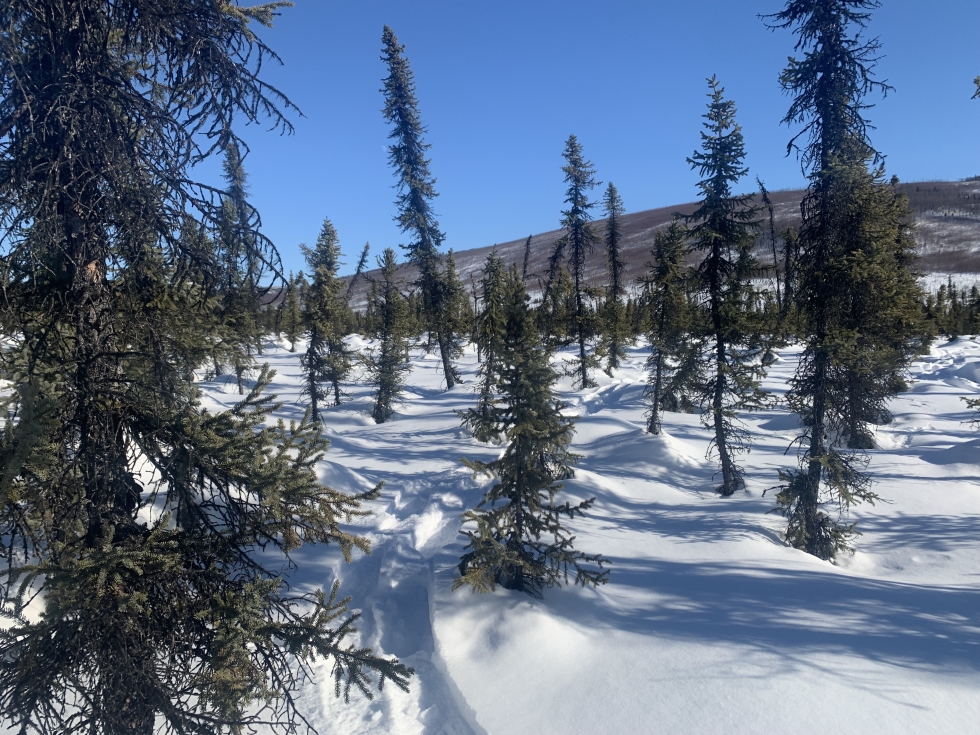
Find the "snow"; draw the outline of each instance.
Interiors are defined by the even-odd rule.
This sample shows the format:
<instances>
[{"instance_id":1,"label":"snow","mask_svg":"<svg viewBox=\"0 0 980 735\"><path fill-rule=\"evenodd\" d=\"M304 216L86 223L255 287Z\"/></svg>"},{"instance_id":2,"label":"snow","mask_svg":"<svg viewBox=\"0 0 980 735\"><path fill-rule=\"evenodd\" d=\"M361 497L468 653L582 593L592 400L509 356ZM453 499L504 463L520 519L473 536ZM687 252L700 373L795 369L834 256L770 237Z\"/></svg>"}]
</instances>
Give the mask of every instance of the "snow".
<instances>
[{"instance_id":1,"label":"snow","mask_svg":"<svg viewBox=\"0 0 980 735\"><path fill-rule=\"evenodd\" d=\"M334 697L328 663L320 664L299 699L320 733L419 735L547 735L659 733L976 733L980 710L980 434L962 397L980 397L980 341L963 338L936 346L912 367L912 388L891 403L894 421L876 431L879 448L868 453L881 502L854 508L850 518L858 523L857 552L830 564L788 547L781 540L785 520L771 513L778 470L794 467L798 420L783 407L742 416L752 438L744 491L724 500L714 493L716 465L705 458L709 437L698 416L666 413L662 437L644 433L644 347L635 347L614 377L598 374L599 387L575 392L566 377L559 384L570 415L578 416L573 451L582 456L574 477L564 484L569 500L597 497L589 516L571 522L578 549L612 559L611 583L598 589L547 589L541 601L506 589L482 596L450 589L462 548L460 514L480 501L489 480L472 476L459 458L493 460L503 448L475 442L453 411L474 405L477 363L471 348L460 363L465 383L445 392L437 356L415 352L405 398L390 422L377 426L371 418L371 388L356 381L345 386L350 400L325 412L325 432L332 444L319 470L325 484L354 494L384 482L382 495L356 529L371 540L373 551L347 564L333 547L303 547L292 582L301 588L328 587L336 577L361 613L360 641L415 668L409 693L388 686L371 701L356 696L348 706ZM298 420L307 408L300 392L299 354L272 344L261 358L277 371L270 388L283 403L279 417ZM799 347L782 350L763 385L781 398L798 361ZM239 399L236 382L226 377L200 384L209 410L230 407Z\"/></svg>"},{"instance_id":2,"label":"snow","mask_svg":"<svg viewBox=\"0 0 980 735\"><path fill-rule=\"evenodd\" d=\"M371 387L355 383L345 386L351 400L326 412L325 423L332 444L321 470L325 483L355 493L384 480L382 495L359 530L371 539L373 551L346 565L333 548L302 549L297 583L327 587L337 575L362 612L361 641L416 668L409 694L390 687L372 700L336 701L325 666L301 698L320 732L446 735L567 735L577 733L930 733L975 731L980 715L980 439L962 397L980 396L980 342L963 338L937 346L913 366L911 390L892 401L893 423L879 428L870 463L881 502L852 509L860 531L854 554L829 564L783 544L784 519L771 513L778 469L794 467L798 420L783 407L742 416L752 437L744 492L724 500L714 493L716 467L705 458L709 437L696 415L666 414L660 438L644 433L644 349L636 346L614 378L599 374L599 387L575 392L568 377L559 384L571 414L578 416L573 451L582 456L574 477L564 485L569 499L598 498L587 518L575 520L576 548L612 559L611 583L599 589L547 589L542 601L504 589L484 596L450 589L462 547L460 514L480 501L488 480L472 477L459 458L492 460L502 448L475 443L454 412L474 404L477 362L471 349L461 363L465 383L445 392L436 357L415 352L405 399L389 424L371 422ZM298 355L277 346L263 357L278 372L272 385L288 419L302 415ZM782 350L764 385L781 397L797 364L799 347ZM209 407L230 406L238 397L227 383L202 383Z\"/></svg>"}]
</instances>

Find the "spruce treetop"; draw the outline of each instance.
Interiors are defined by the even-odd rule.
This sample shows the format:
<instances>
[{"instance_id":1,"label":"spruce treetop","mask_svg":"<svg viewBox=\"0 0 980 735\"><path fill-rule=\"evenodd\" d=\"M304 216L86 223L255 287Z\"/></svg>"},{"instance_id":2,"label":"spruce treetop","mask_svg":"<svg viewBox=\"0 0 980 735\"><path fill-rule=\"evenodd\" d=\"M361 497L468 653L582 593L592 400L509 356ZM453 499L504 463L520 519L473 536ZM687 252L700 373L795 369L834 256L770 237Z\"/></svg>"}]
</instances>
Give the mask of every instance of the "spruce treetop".
<instances>
[{"instance_id":1,"label":"spruce treetop","mask_svg":"<svg viewBox=\"0 0 980 735\"><path fill-rule=\"evenodd\" d=\"M826 169L834 156L855 142L865 146L875 160L881 158L871 145L867 132L871 126L862 113L872 106L861 101L871 92L878 91L884 96L892 89L886 82L875 79L874 68L879 57L880 45L878 38L862 39L861 32L867 25L872 11L880 7L880 0L789 0L781 12L762 16L770 29L793 29L797 36L795 50L804 53L803 59L790 58L780 77L780 84L785 92L793 96L793 101L782 122L789 125L803 123L803 128L791 138L787 146L787 153L798 148L797 141L804 137L807 141L802 150L801 163L805 174Z\"/></svg>"},{"instance_id":2,"label":"spruce treetop","mask_svg":"<svg viewBox=\"0 0 980 735\"><path fill-rule=\"evenodd\" d=\"M595 179L596 170L591 162L584 158L583 148L573 133L567 140L563 154L566 163L562 168L567 186L565 202L570 208L562 211L562 227L579 228L591 220L590 211L595 205L588 197L588 191L603 183Z\"/></svg>"},{"instance_id":3,"label":"spruce treetop","mask_svg":"<svg viewBox=\"0 0 980 735\"><path fill-rule=\"evenodd\" d=\"M711 90L708 95L711 99L701 133L702 150L696 151L686 160L703 178L698 184L704 201L717 201L731 198L731 185L747 173L749 169L743 165L745 155L744 140L740 127L735 121L736 111L734 101L724 99L724 89L720 85L715 75L706 80Z\"/></svg>"},{"instance_id":4,"label":"spruce treetop","mask_svg":"<svg viewBox=\"0 0 980 735\"><path fill-rule=\"evenodd\" d=\"M404 54L405 46L401 45L390 27L385 25L382 38L384 46L382 58L390 72L383 82L384 107L383 118L393 126L388 138L393 141L389 146L389 162L397 177L396 189L398 193L396 201L399 211L395 219L403 233L411 233L415 239L406 246L411 263L424 268L426 262L435 260L444 237L439 227L430 203L437 195L429 168L430 161L424 156L430 145L422 140L426 129L421 121L413 73Z\"/></svg>"}]
</instances>

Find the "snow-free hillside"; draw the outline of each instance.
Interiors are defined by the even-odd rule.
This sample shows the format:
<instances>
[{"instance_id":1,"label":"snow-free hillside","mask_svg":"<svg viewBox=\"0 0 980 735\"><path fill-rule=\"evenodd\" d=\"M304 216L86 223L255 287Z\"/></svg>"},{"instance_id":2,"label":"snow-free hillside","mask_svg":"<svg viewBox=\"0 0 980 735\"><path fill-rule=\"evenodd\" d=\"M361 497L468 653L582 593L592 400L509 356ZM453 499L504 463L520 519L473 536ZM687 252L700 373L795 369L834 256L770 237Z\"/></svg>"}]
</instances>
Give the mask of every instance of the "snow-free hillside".
<instances>
[{"instance_id":1,"label":"snow-free hillside","mask_svg":"<svg viewBox=\"0 0 980 735\"><path fill-rule=\"evenodd\" d=\"M574 521L577 548L613 559L611 582L601 589L549 589L542 600L503 590L481 596L450 589L462 547L459 515L481 498L486 480L474 480L458 458L490 459L501 449L474 442L453 411L474 404L475 354L468 352L462 367L467 383L448 392L441 390L437 356L416 354L405 400L392 422L376 426L370 418L370 387L349 384L350 402L326 412L326 432L333 443L322 468L324 481L339 489L358 491L384 479L383 497L361 529L372 539L373 552L346 566L330 547L302 549L296 583L328 587L336 574L363 614L361 640L415 667L410 694L389 687L372 702L335 700L328 666L318 668L319 681L302 692L305 706L321 733L548 735L658 733L976 733L980 719L980 435L960 397L980 395L980 342L961 340L937 346L913 368L913 388L892 403L895 421L878 432L879 449L869 454L882 503L855 508L851 516L862 532L855 554L833 565L788 547L780 540L784 519L771 513L777 469L795 466L796 419L783 408L745 416L754 443L746 463L747 490L726 500L713 493L715 465L704 458L709 439L697 416L666 414L662 438L644 434L643 349L637 348L614 379L599 374L600 388L577 392L562 384L569 410L579 417L573 449L582 456L574 479L565 483L568 496L598 498L588 519ZM298 390L299 354L275 348L264 357L278 373L271 388L284 402L281 415L298 419L305 407ZM781 396L796 365L798 349L783 350L764 386ZM229 406L239 398L233 382L202 383L209 406Z\"/></svg>"}]
</instances>

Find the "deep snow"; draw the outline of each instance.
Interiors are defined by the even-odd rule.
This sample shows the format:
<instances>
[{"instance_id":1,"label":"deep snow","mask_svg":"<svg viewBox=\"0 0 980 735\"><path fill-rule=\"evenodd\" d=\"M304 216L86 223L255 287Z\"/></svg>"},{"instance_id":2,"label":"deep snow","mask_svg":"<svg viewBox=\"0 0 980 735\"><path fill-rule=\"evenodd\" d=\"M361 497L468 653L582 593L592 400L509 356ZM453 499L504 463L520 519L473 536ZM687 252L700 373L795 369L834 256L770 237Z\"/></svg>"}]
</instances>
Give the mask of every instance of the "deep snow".
<instances>
[{"instance_id":1,"label":"deep snow","mask_svg":"<svg viewBox=\"0 0 980 735\"><path fill-rule=\"evenodd\" d=\"M325 483L352 492L385 480L383 495L362 527L374 550L347 565L331 547L301 549L297 585L328 586L337 575L362 612L361 640L416 668L409 694L389 687L373 701L336 701L326 666L319 667L319 682L304 689L301 699L321 732L528 735L591 733L974 733L980 720L980 436L961 397L980 395L980 342L962 339L937 346L913 367L914 386L890 404L896 420L881 429L869 463L883 501L851 510L860 531L855 553L831 565L788 547L781 540L784 519L771 513L778 469L795 466L796 419L783 407L744 416L753 443L746 464L746 490L726 500L713 493L715 464L705 459L709 436L696 415L665 414L663 437L644 434L644 349L637 347L613 378L599 374L600 387L574 392L565 378L561 393L578 419L573 450L582 456L574 478L564 485L571 499L597 496L589 518L575 520L576 548L612 558L611 583L599 589L547 589L542 601L502 589L486 596L450 590L462 546L460 514L481 499L487 479L474 479L459 458L495 458L501 448L474 442L453 411L473 404L477 364L472 350L462 361L465 384L443 391L437 356L415 352L405 400L390 423L376 426L370 418L371 388L354 383L346 386L350 401L325 413L326 432L332 443L321 471ZM283 417L298 419L306 408L298 389L300 344L295 354L278 347L261 357L278 372L270 389L284 401ZM764 386L780 397L795 367L799 349L787 348L770 370ZM211 407L230 406L239 398L233 382L202 383Z\"/></svg>"}]
</instances>

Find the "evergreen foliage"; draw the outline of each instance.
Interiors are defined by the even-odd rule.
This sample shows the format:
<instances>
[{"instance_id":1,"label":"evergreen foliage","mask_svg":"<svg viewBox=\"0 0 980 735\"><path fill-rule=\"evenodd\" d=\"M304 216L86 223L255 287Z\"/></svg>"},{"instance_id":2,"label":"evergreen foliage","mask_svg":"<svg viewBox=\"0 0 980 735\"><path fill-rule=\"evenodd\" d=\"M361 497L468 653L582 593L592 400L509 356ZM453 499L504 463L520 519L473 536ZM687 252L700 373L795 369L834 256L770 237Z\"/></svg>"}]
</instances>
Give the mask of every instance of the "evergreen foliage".
<instances>
[{"instance_id":1,"label":"evergreen foliage","mask_svg":"<svg viewBox=\"0 0 980 735\"><path fill-rule=\"evenodd\" d=\"M421 316L424 327L434 334L439 347L447 389L451 389L460 378L453 363L455 343L459 333L448 331L455 320L445 299L447 290L441 274L439 248L444 240L430 202L437 196L426 153L430 146L422 138L426 131L419 114L414 77L404 50L391 28L385 25L382 38L384 46L382 59L390 72L383 82L384 105L383 116L392 127L389 137L393 142L389 147L389 162L397 177L397 200L398 214L395 218L402 232L411 235L411 240L405 247L409 262L419 270L417 284L421 297Z\"/></svg>"},{"instance_id":2,"label":"evergreen foliage","mask_svg":"<svg viewBox=\"0 0 980 735\"><path fill-rule=\"evenodd\" d=\"M443 307L438 315L437 334L443 335L440 348L449 359L449 368L453 378L453 385L462 381L454 363L463 355L463 337L471 331L471 326L475 317L472 304L457 273L454 251L450 249L447 254L445 268L440 277L438 285L440 293L439 300ZM447 368L444 361L444 375Z\"/></svg>"},{"instance_id":3,"label":"evergreen foliage","mask_svg":"<svg viewBox=\"0 0 980 735\"><path fill-rule=\"evenodd\" d=\"M346 299L347 285L337 274L341 264L339 240L333 224L326 217L314 248L300 246L311 270L311 282L307 291L304 314L307 349L301 360L304 373L304 393L310 398L312 420L320 421L319 409L329 399L322 384L330 384L334 405L340 405L343 395L340 385L349 375L353 365L354 353L345 342L352 316Z\"/></svg>"},{"instance_id":4,"label":"evergreen foliage","mask_svg":"<svg viewBox=\"0 0 980 735\"><path fill-rule=\"evenodd\" d=\"M525 243L522 271L522 278L526 283L529 273L531 253L532 236L529 235Z\"/></svg>"},{"instance_id":5,"label":"evergreen foliage","mask_svg":"<svg viewBox=\"0 0 980 735\"><path fill-rule=\"evenodd\" d=\"M305 289L305 279L301 271L295 278L291 272L281 307L282 311L280 321L285 336L290 345L289 352L296 352L296 343L301 336L303 323L303 314L300 307L300 298Z\"/></svg>"},{"instance_id":6,"label":"evergreen foliage","mask_svg":"<svg viewBox=\"0 0 980 735\"><path fill-rule=\"evenodd\" d=\"M495 442L500 440L500 432L494 417L494 400L499 378L499 361L506 324L504 287L507 275L503 262L494 249L487 257L482 282L482 308L476 318L475 341L484 358L480 370L480 380L477 406L461 413L463 424L469 427L479 442Z\"/></svg>"},{"instance_id":7,"label":"evergreen foliage","mask_svg":"<svg viewBox=\"0 0 980 735\"><path fill-rule=\"evenodd\" d=\"M396 402L404 389L404 377L411 368L409 360L409 340L410 328L408 304L398 288L396 254L388 247L378 261L381 279L380 284L374 284L369 302L369 309L372 314L373 330L370 335L379 342L368 358L369 381L378 388L371 417L378 423L384 423L392 416Z\"/></svg>"},{"instance_id":8,"label":"evergreen foliage","mask_svg":"<svg viewBox=\"0 0 980 735\"><path fill-rule=\"evenodd\" d=\"M551 349L557 349L569 345L573 340L575 332L575 324L576 304L574 287L567 269L553 258L553 266L545 287L542 302L538 305L537 318L540 332ZM563 252L563 246L560 241L555 253Z\"/></svg>"},{"instance_id":9,"label":"evergreen foliage","mask_svg":"<svg viewBox=\"0 0 980 735\"><path fill-rule=\"evenodd\" d=\"M219 286L221 310L217 327L222 337L223 357L230 358L236 377L239 394L244 394L244 378L254 364L253 351L261 352L261 332L259 314L259 292L254 263L248 254L256 251L260 221L258 213L247 201L248 187L240 149L236 141L232 140L226 146L222 169L226 187L223 193L217 229L218 251L225 274L224 283Z\"/></svg>"},{"instance_id":10,"label":"evergreen foliage","mask_svg":"<svg viewBox=\"0 0 980 735\"><path fill-rule=\"evenodd\" d=\"M595 180L595 170L592 164L584 158L582 147L575 135L570 135L566 142L563 154L567 164L562 167L567 185L565 202L568 206L568 210L563 210L561 224L565 232L556 245L551 261L551 272L547 291L551 291L555 276L560 273L560 265L566 253L570 268L569 273L572 283L575 308L571 318L572 333L578 345L578 363L575 369L577 387L586 388L595 386L591 373L599 363L596 355L588 353L587 344L596 330L595 319L587 304L587 289L585 281L586 256L592 253L599 240L591 224L590 210L596 205L588 197L588 192L600 183Z\"/></svg>"},{"instance_id":11,"label":"evergreen foliage","mask_svg":"<svg viewBox=\"0 0 980 735\"><path fill-rule=\"evenodd\" d=\"M572 476L576 457L568 449L575 428L571 419L562 415L564 405L555 394L556 373L551 366L549 352L540 345L536 324L528 305L525 287L515 268L509 273L504 290L506 324L499 355L499 395L492 412L497 431L508 441L501 458L490 463L463 461L475 471L497 479L477 508L466 512L463 517L472 526L463 530L469 541L459 565L460 577L454 581L453 589L468 585L476 592L492 591L498 585L540 597L543 587L567 585L569 571L573 571L575 583L596 586L607 581L608 571L601 568L609 562L598 555L588 555L576 550L562 519L581 515L593 505L594 498L575 504L556 502L562 480Z\"/></svg>"},{"instance_id":12,"label":"evergreen foliage","mask_svg":"<svg viewBox=\"0 0 980 735\"><path fill-rule=\"evenodd\" d=\"M736 462L736 455L745 451L745 433L736 418L736 411L763 407L765 398L759 388L762 366L745 349L754 336L749 314L752 294L749 279L758 270L751 252L758 209L749 205L752 196L733 195L732 186L748 171L744 166L744 142L740 127L736 124L734 102L724 99L724 90L713 76L708 81L711 99L701 135L703 150L694 153L688 162L703 177L698 184L702 197L695 212L684 219L693 224L690 235L695 251L704 254L694 273L704 315L698 322L706 345L703 381L696 386L700 404L709 410L703 414L705 425L714 431L712 447L719 457L722 481L719 491L725 498L743 487L742 470Z\"/></svg>"},{"instance_id":13,"label":"evergreen foliage","mask_svg":"<svg viewBox=\"0 0 980 735\"><path fill-rule=\"evenodd\" d=\"M375 492L348 496L320 485L315 467L326 446L315 423L264 426L277 404L262 395L270 374L266 372L232 410L213 414L203 409L188 371L221 304L208 302L229 281L228 196L188 182L190 166L232 146L232 119L265 120L286 131L288 100L258 77L262 63L277 59L250 26L269 23L283 1L247 8L221 2L107 0L10 0L0 5L0 221L4 316L16 336L0 351L0 378L13 387L2 408L8 418L0 434L0 535L4 565L0 595L7 621L0 635L0 717L17 732L99 735L249 732L259 725L285 734L304 726L295 694L315 659L332 658L339 690L367 689L369 673L404 687L411 670L348 644L354 618L334 595L291 591L283 572L302 543L336 543L346 557L368 543L341 528ZM282 279L275 251L250 218L235 257L253 284ZM30 600L44 600L40 615L27 613ZM192 232L191 216L213 237Z\"/></svg>"},{"instance_id":14,"label":"evergreen foliage","mask_svg":"<svg viewBox=\"0 0 980 735\"><path fill-rule=\"evenodd\" d=\"M657 232L649 276L645 280L647 307L649 311L649 342L652 350L647 362L648 384L645 395L650 405L647 432L660 435L663 411L678 411L691 412L694 408L690 396L693 386L704 382L701 356L703 341L696 338L693 309L688 296L688 280L683 263L687 250L687 230L676 218L665 232Z\"/></svg>"},{"instance_id":15,"label":"evergreen foliage","mask_svg":"<svg viewBox=\"0 0 980 735\"><path fill-rule=\"evenodd\" d=\"M796 248L798 329L805 348L787 400L800 413L805 429L799 469L779 474L784 483L777 494L778 509L789 519L786 538L792 545L827 560L848 547L855 530L824 512L828 504L844 514L853 502L875 501L864 455L839 448L843 439L855 450L870 444L868 425L887 415L885 399L901 387L901 376L920 333L907 306L920 300L911 270L906 205L882 188L881 171L868 169L881 158L868 141L865 97L872 91L888 92L889 86L874 79L873 70L880 46L877 39L863 40L861 35L878 0L790 0L781 12L768 17L772 28L794 29L803 59L791 58L781 77L782 86L794 99L783 122L804 125L790 141L790 150L803 135L807 139L800 158L811 184L802 206L803 219ZM885 307L899 323L887 325L868 310Z\"/></svg>"},{"instance_id":16,"label":"evergreen foliage","mask_svg":"<svg viewBox=\"0 0 980 735\"><path fill-rule=\"evenodd\" d=\"M604 211L606 218L605 244L609 281L604 307L603 324L604 350L608 359L606 371L610 376L626 355L626 344L629 339L629 330L627 325L624 300L626 296L624 277L625 265L620 251L621 229L619 219L625 212L621 198L614 184L610 181L603 198Z\"/></svg>"}]
</instances>

